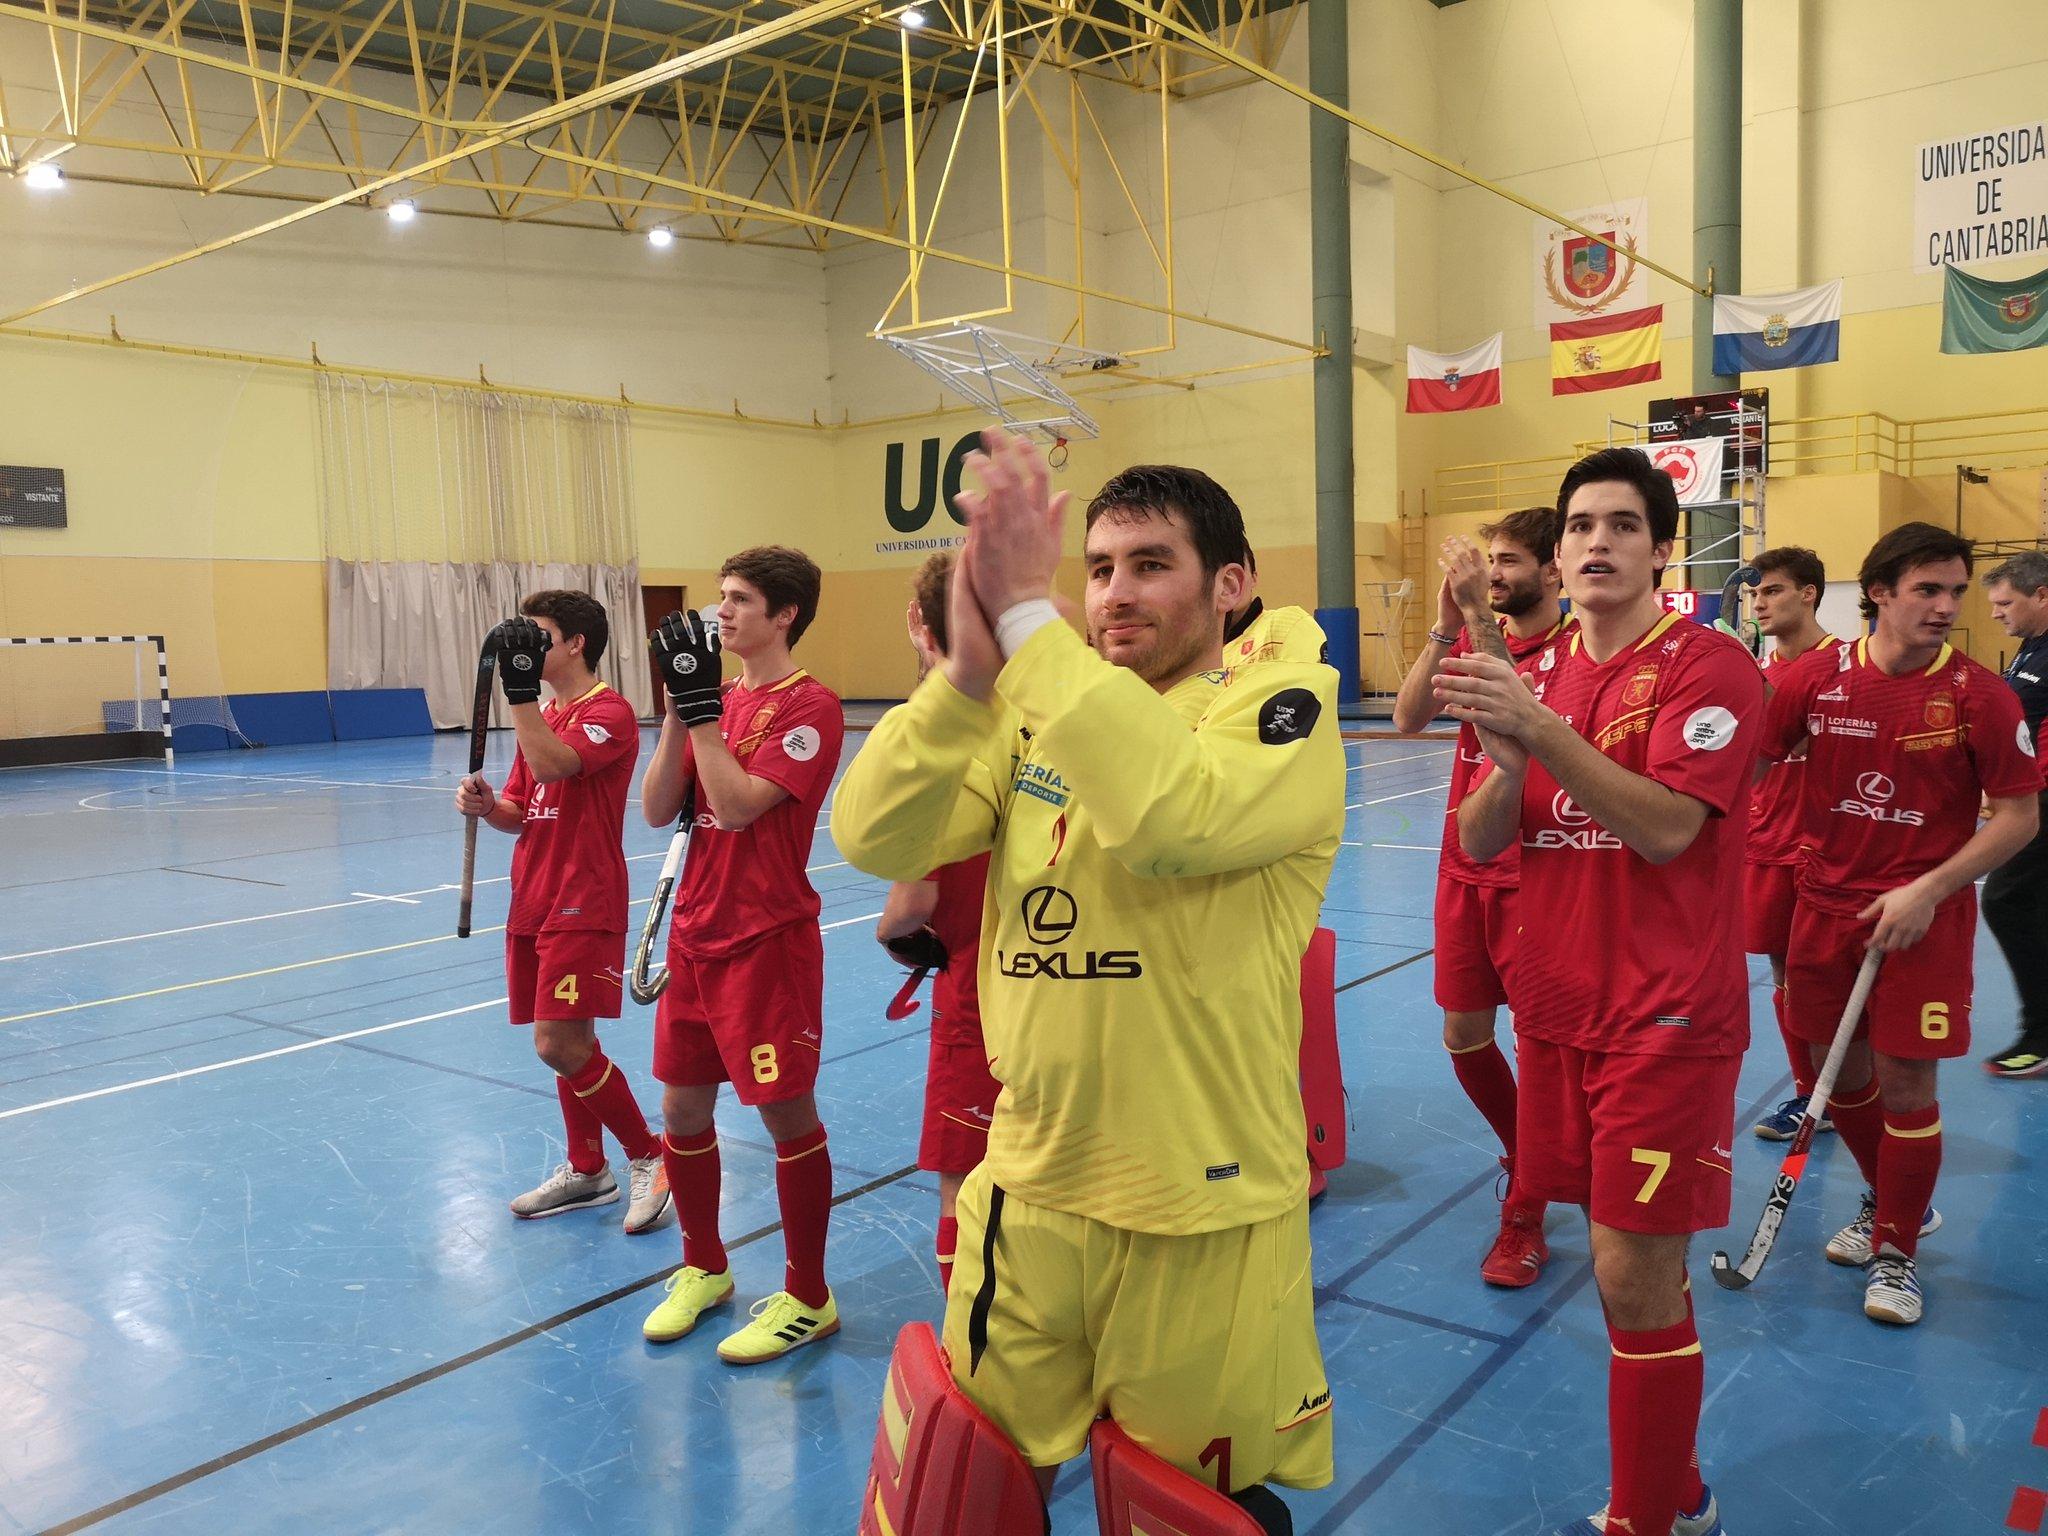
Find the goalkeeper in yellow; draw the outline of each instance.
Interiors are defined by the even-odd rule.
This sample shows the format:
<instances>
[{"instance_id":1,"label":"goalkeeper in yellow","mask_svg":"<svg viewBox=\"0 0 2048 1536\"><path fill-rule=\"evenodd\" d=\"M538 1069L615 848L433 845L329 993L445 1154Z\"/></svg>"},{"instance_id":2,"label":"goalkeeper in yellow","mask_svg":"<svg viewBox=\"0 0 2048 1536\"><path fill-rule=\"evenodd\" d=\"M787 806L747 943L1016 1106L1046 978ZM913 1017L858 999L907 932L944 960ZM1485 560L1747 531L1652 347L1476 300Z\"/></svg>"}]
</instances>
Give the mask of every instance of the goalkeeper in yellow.
<instances>
[{"instance_id":1,"label":"goalkeeper in yellow","mask_svg":"<svg viewBox=\"0 0 2048 1536\"><path fill-rule=\"evenodd\" d=\"M1286 1512L1262 1484L1321 1487L1333 1477L1329 1389L1314 1329L1301 1092L1299 970L1342 835L1344 771L1333 670L1288 658L1225 672L1223 628L1244 599L1246 542L1240 510L1216 482L1194 469L1140 465L1115 476L1087 508L1085 643L1052 604L1067 495L1051 496L1044 459L1027 442L992 431L969 464L983 487L958 498L970 531L951 588L949 660L877 726L837 792L833 834L854 866L894 881L991 849L980 978L989 1065L1002 1086L985 1159L960 1192L958 1256L948 1292L943 1342L954 1381L1038 1471L1042 1491L1105 1414L1142 1447L1283 1530Z\"/></svg>"}]
</instances>

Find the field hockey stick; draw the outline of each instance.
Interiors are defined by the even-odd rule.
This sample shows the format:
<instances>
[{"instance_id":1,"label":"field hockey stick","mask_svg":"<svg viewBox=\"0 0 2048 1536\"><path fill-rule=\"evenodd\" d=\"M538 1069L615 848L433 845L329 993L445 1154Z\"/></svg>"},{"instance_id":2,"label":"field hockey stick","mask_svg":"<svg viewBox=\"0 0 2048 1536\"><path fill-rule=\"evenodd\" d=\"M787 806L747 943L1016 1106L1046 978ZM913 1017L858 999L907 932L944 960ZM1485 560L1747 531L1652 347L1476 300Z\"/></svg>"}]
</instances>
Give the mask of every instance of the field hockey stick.
<instances>
[{"instance_id":1,"label":"field hockey stick","mask_svg":"<svg viewBox=\"0 0 2048 1536\"><path fill-rule=\"evenodd\" d=\"M1738 566L1722 586L1718 620L1720 625L1754 652L1755 648L1743 640L1738 624L1740 593L1744 586L1755 587L1761 581L1761 574L1756 565L1745 563Z\"/></svg>"},{"instance_id":2,"label":"field hockey stick","mask_svg":"<svg viewBox=\"0 0 2048 1536\"><path fill-rule=\"evenodd\" d=\"M929 967L921 967L913 970L885 1010L885 1017L892 1021L899 1021L915 1013L921 1005L914 994L930 972Z\"/></svg>"},{"instance_id":3,"label":"field hockey stick","mask_svg":"<svg viewBox=\"0 0 2048 1536\"><path fill-rule=\"evenodd\" d=\"M665 854L658 880L644 919L629 981L629 991L634 1000L642 1005L653 1004L668 984L669 972L665 962L657 968L651 964L657 942L661 936L671 894L681 867L694 817L694 795L689 795Z\"/></svg>"},{"instance_id":4,"label":"field hockey stick","mask_svg":"<svg viewBox=\"0 0 2048 1536\"><path fill-rule=\"evenodd\" d=\"M480 654L476 677L469 745L468 774L473 777L482 771L487 744L492 689L496 663L495 650L487 637ZM479 817L466 817L457 937L466 939L471 933L476 851Z\"/></svg>"},{"instance_id":5,"label":"field hockey stick","mask_svg":"<svg viewBox=\"0 0 2048 1536\"><path fill-rule=\"evenodd\" d=\"M1723 1289L1742 1290L1754 1281L1768 1257L1802 1175L1817 1124L1825 1116L1838 1074L1884 957L1880 950L1868 949L1828 1053L1808 1101L1806 1112L1773 1186L1745 1256L1739 1266L1732 1265L1727 1252L1716 1252L1710 1261L1714 1278Z\"/></svg>"},{"instance_id":6,"label":"field hockey stick","mask_svg":"<svg viewBox=\"0 0 2048 1536\"><path fill-rule=\"evenodd\" d=\"M645 916L628 983L629 994L643 1006L656 1002L669 982L669 971L665 962L657 968L652 963L656 944L661 934L670 899L683 862L696 813L695 784L685 790L680 816L664 856L656 887ZM708 607L699 614L700 621L714 638L718 633L717 609Z\"/></svg>"}]
</instances>

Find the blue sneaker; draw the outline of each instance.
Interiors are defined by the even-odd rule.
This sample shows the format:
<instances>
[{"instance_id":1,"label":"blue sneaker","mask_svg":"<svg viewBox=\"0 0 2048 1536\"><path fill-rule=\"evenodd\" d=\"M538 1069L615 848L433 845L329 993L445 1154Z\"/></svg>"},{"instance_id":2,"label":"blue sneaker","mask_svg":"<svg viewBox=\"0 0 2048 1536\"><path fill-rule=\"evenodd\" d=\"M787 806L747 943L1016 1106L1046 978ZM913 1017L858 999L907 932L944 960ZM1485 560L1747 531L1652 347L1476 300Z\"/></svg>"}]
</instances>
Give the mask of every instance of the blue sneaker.
<instances>
[{"instance_id":1,"label":"blue sneaker","mask_svg":"<svg viewBox=\"0 0 2048 1536\"><path fill-rule=\"evenodd\" d=\"M1809 1096L1797 1095L1780 1103L1777 1108L1754 1125L1754 1134L1761 1139L1779 1142L1790 1141L1795 1137L1809 1105ZM1815 1135L1833 1132L1835 1127L1830 1117L1824 1113L1815 1128Z\"/></svg>"},{"instance_id":2,"label":"blue sneaker","mask_svg":"<svg viewBox=\"0 0 2048 1536\"><path fill-rule=\"evenodd\" d=\"M1726 1536L1719 1516L1717 1503L1710 1487L1704 1487L1702 1507L1696 1513L1675 1515L1669 1536ZM1608 1536L1607 1509L1603 1509L1555 1532L1552 1536Z\"/></svg>"}]
</instances>

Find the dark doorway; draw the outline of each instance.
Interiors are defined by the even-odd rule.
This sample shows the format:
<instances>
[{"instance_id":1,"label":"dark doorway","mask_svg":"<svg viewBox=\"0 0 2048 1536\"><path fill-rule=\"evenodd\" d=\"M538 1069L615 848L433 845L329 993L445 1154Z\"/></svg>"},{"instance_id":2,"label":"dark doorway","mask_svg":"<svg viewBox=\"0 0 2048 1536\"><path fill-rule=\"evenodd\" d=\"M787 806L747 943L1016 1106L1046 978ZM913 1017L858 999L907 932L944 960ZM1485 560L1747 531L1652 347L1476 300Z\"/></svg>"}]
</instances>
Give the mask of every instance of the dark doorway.
<instances>
[{"instance_id":1,"label":"dark doorway","mask_svg":"<svg viewBox=\"0 0 2048 1536\"><path fill-rule=\"evenodd\" d=\"M687 605L687 590L685 586L671 585L653 586L643 586L644 634L650 634L668 614L682 610ZM655 720L665 716L667 709L666 693L659 670L654 664L650 653L649 659L651 690Z\"/></svg>"}]
</instances>

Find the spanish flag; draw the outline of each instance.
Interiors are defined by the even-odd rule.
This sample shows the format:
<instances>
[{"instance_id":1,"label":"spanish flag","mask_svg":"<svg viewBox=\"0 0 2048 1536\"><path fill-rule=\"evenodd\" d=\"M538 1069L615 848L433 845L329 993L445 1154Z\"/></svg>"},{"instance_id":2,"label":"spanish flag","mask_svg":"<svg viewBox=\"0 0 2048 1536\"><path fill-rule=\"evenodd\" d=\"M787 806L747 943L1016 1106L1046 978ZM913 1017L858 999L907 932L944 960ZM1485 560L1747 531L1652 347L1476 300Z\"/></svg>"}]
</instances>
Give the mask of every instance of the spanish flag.
<instances>
[{"instance_id":1,"label":"spanish flag","mask_svg":"<svg viewBox=\"0 0 2048 1536\"><path fill-rule=\"evenodd\" d=\"M1555 323L1550 325L1553 395L1561 395L1609 389L1661 379L1661 339L1662 305L1655 306L1580 320Z\"/></svg>"}]
</instances>

